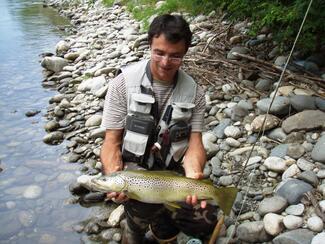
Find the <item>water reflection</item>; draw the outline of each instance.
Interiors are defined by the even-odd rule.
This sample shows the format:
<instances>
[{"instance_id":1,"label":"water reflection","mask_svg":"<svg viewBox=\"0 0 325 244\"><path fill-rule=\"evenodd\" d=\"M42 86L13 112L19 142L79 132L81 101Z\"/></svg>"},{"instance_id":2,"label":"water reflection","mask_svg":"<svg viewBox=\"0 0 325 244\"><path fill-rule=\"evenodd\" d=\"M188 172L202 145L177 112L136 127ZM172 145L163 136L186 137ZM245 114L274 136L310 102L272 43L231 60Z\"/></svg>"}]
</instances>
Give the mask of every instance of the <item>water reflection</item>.
<instances>
[{"instance_id":1,"label":"water reflection","mask_svg":"<svg viewBox=\"0 0 325 244\"><path fill-rule=\"evenodd\" d=\"M67 164L60 159L60 154L65 150L64 145L51 147L44 144L41 140L45 134L43 126L46 121L44 117L50 96L54 95L54 91L43 89L41 85L42 78L38 55L43 52L53 52L55 44L60 40L63 34L60 30L66 26L68 21L60 16L52 9L43 7L41 1L19 0L1 0L0 5L0 109L0 166L5 169L0 174L0 243L79 243L80 236L71 230L71 225L87 217L92 210L83 208L78 205L72 205L65 203L71 196L67 188L69 183L79 175L79 165ZM25 117L25 112L34 109L42 112L31 118Z\"/></svg>"}]
</instances>

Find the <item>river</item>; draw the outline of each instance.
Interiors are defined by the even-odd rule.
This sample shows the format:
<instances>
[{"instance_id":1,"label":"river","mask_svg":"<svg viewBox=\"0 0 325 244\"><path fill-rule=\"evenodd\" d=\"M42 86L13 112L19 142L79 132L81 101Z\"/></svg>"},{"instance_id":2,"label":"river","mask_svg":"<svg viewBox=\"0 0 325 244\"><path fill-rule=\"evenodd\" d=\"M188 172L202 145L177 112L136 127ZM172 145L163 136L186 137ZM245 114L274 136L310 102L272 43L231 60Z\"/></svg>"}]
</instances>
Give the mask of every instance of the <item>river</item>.
<instances>
[{"instance_id":1,"label":"river","mask_svg":"<svg viewBox=\"0 0 325 244\"><path fill-rule=\"evenodd\" d=\"M46 134L43 127L46 122L45 116L49 98L57 92L42 87L42 69L39 63L39 55L43 52L54 52L55 45L64 35L63 30L69 22L58 15L56 11L50 8L44 8L41 1L23 0L0 0L0 7L0 136L0 172L0 202L0 243L80 243L81 236L72 230L72 226L87 217L92 209L83 208L78 204L68 204L72 197L67 187L79 174L79 165L66 163L60 158L65 149L64 145L50 146L43 143L42 138ZM32 110L37 110L41 112L32 117L26 117L25 113Z\"/></svg>"}]
</instances>

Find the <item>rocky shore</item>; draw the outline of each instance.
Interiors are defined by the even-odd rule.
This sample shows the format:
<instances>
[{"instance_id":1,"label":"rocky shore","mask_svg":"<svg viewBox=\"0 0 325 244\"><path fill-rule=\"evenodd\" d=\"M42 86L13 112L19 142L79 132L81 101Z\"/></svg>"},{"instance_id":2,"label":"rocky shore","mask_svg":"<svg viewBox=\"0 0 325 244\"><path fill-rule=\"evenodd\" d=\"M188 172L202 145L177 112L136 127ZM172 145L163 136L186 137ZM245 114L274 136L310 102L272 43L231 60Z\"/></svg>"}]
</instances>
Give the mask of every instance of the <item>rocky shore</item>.
<instances>
[{"instance_id":1,"label":"rocky shore","mask_svg":"<svg viewBox=\"0 0 325 244\"><path fill-rule=\"evenodd\" d=\"M216 36L211 24L217 22L226 28L230 25L227 21L219 22L216 15L213 11L209 16L187 17L194 33L193 46L189 51L189 58L185 62L185 69L195 77L205 87L207 103L203 139L209 160L204 170L205 176L210 179L218 186L229 186L239 184L240 191L234 205L232 214L226 218L225 225L218 243L261 243L265 242L282 243L325 243L324 223L325 219L325 109L324 90L316 83L310 86L289 82L283 83L275 95L277 78L263 75L245 75L232 82L220 83L216 80L206 81L198 76L197 67L192 68L190 59L194 59ZM41 65L45 68L43 85L47 87L55 87L59 93L50 99L47 116L48 122L44 127L48 133L43 139L46 144L57 144L65 141L68 152L63 156L68 163L80 163L81 171L86 175L96 175L102 171L99 156L105 130L100 127L105 94L111 79L115 77L117 70L123 65L149 57L147 35L141 31L141 24L133 19L124 6L117 4L109 8L96 1L92 4L76 4L63 1L48 1L48 5L56 7L61 14L70 17L75 33L56 44L56 54L43 54ZM120 242L124 216L123 207L110 202L105 202L103 194L87 191L77 180L69 186L75 202L87 205L102 203L99 211L89 218L73 227L75 231L86 234L83 240L114 243ZM226 41L230 46L222 46L223 63L250 65L246 59L239 60L235 53L247 54L272 41L272 33L262 34L245 42L244 37L249 24L245 22L233 25L234 34L226 37ZM307 59L299 62L307 72L314 72L323 77L325 64L320 57L311 56ZM277 56L277 47L272 46L272 51L257 58L264 56L276 66L282 68L287 56ZM213 70L206 68L206 73L225 72L217 64ZM180 234L178 243L185 243L190 237ZM265 131L259 139L258 134L262 127L265 116ZM241 172L247 160L247 165L242 177ZM268 115L268 108L274 96L274 100ZM254 145L251 157L247 159ZM213 48L209 45L208 52Z\"/></svg>"}]
</instances>

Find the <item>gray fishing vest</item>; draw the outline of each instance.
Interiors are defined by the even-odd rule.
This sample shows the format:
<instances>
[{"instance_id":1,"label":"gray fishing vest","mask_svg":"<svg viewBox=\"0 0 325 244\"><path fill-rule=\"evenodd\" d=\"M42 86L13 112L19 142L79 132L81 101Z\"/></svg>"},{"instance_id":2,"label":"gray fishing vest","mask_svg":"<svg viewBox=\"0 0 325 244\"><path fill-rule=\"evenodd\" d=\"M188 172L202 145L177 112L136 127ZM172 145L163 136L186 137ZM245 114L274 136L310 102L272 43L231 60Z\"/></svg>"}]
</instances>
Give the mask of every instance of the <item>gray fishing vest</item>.
<instances>
[{"instance_id":1,"label":"gray fishing vest","mask_svg":"<svg viewBox=\"0 0 325 244\"><path fill-rule=\"evenodd\" d=\"M185 154L187 148L191 130L190 123L193 108L195 107L194 102L196 96L197 86L196 82L182 70L178 70L176 84L171 95L168 100L164 110L160 112L159 116L153 116L152 111L155 101L152 85L152 79L149 64L150 60L144 60L134 64L130 65L121 69L126 82L127 102L127 116L122 149L122 155L133 155L140 161L145 161L148 168L152 167L158 157L164 164L167 168L171 161L179 162Z\"/></svg>"}]
</instances>

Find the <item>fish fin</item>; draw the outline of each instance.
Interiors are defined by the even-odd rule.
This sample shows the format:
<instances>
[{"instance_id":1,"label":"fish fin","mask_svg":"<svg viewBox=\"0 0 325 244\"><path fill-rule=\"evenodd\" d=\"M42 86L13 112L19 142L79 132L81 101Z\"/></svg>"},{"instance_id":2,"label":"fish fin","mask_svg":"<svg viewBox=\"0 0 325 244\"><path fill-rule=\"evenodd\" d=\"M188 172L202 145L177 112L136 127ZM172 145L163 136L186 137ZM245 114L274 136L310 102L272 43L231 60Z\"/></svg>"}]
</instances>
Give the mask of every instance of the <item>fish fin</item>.
<instances>
[{"instance_id":1,"label":"fish fin","mask_svg":"<svg viewBox=\"0 0 325 244\"><path fill-rule=\"evenodd\" d=\"M214 193L213 198L218 205L225 214L225 215L229 215L238 192L238 189L235 187L222 187L218 188L215 188L215 192Z\"/></svg>"},{"instance_id":2,"label":"fish fin","mask_svg":"<svg viewBox=\"0 0 325 244\"><path fill-rule=\"evenodd\" d=\"M141 201L141 199L137 194L126 191L125 192L123 190L123 193L125 193L128 198L133 199L139 201Z\"/></svg>"},{"instance_id":3,"label":"fish fin","mask_svg":"<svg viewBox=\"0 0 325 244\"><path fill-rule=\"evenodd\" d=\"M209 185L213 185L213 182L209 179L200 179L200 181Z\"/></svg>"},{"instance_id":4,"label":"fish fin","mask_svg":"<svg viewBox=\"0 0 325 244\"><path fill-rule=\"evenodd\" d=\"M164 204L167 209L168 209L172 211L175 211L175 209L179 209L182 207L180 205L174 202L167 202L165 203Z\"/></svg>"}]
</instances>

